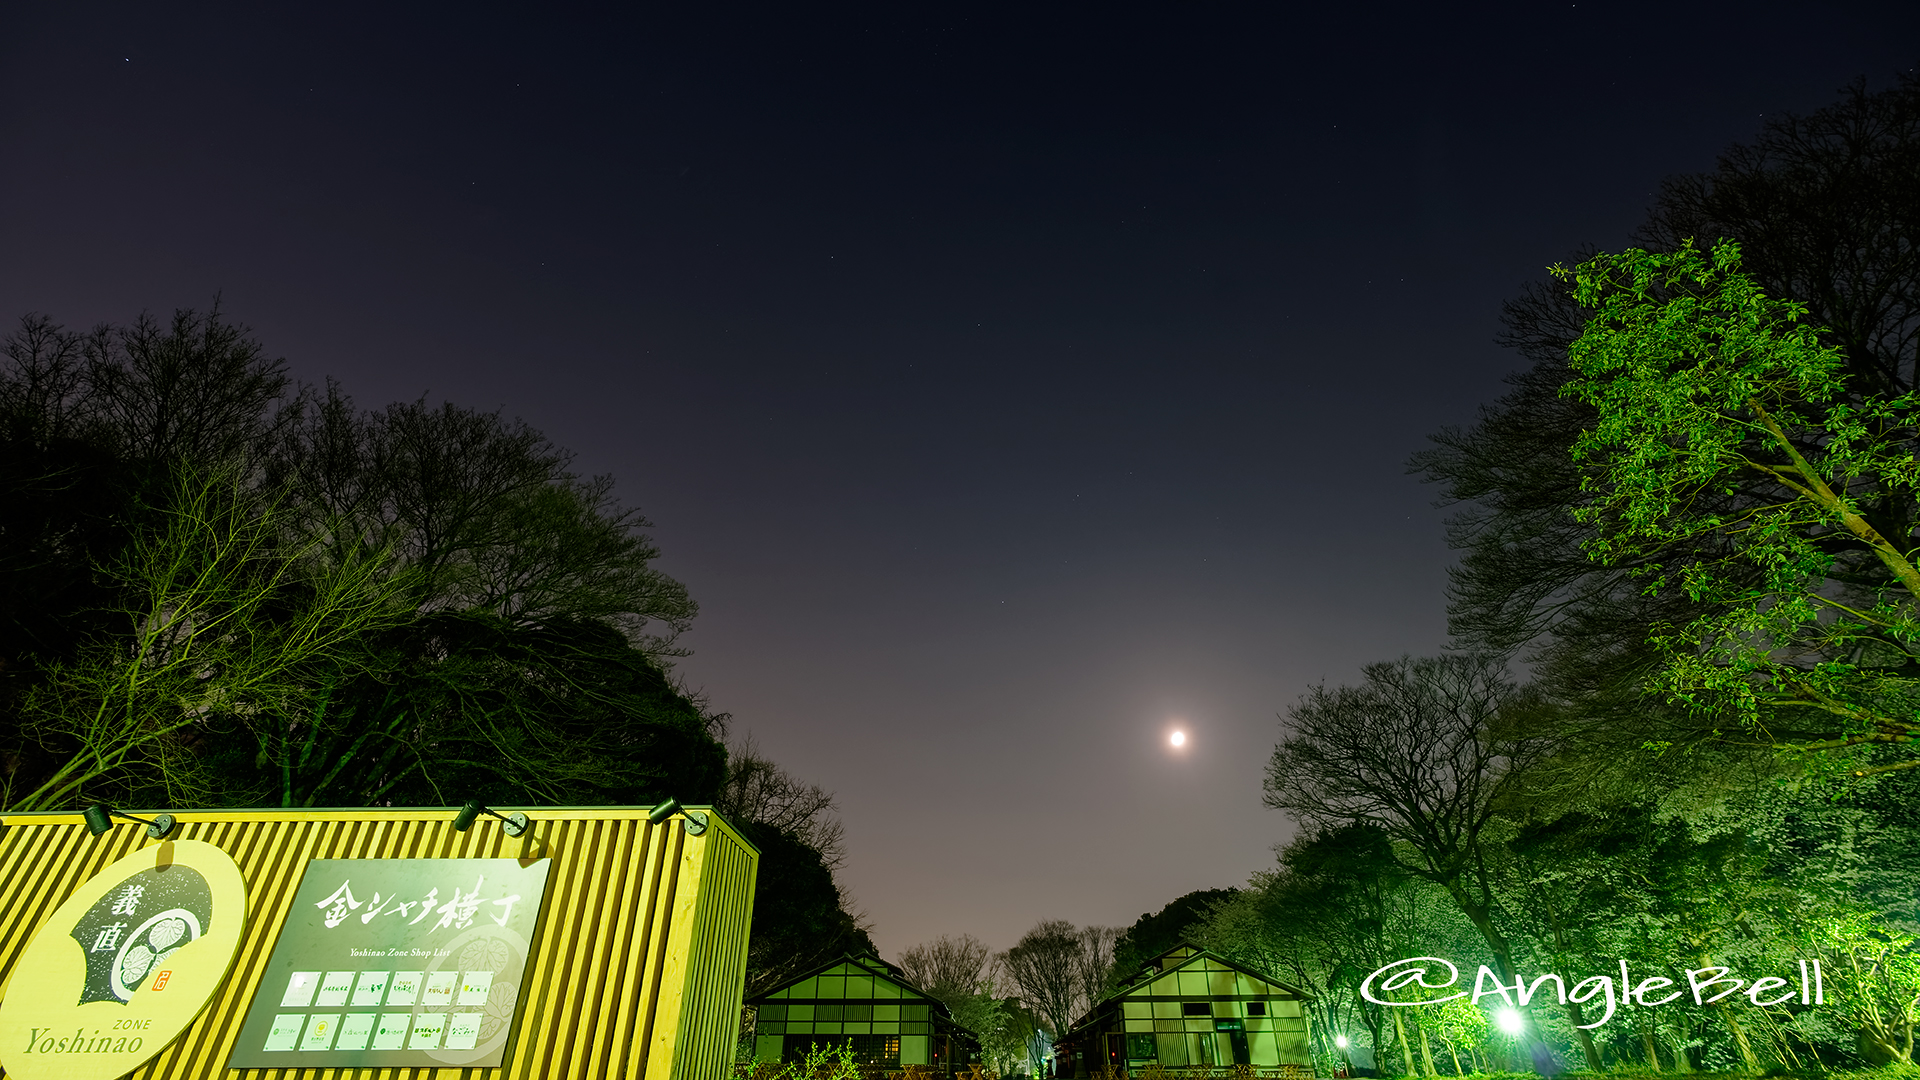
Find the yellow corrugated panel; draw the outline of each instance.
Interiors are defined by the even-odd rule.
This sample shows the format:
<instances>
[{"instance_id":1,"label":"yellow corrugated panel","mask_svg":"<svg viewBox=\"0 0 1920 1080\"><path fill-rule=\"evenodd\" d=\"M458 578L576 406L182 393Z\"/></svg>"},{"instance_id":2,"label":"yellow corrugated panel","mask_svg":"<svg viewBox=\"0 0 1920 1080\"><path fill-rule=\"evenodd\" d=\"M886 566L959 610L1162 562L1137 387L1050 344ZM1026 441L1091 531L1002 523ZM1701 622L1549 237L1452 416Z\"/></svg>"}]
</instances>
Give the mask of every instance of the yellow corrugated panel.
<instances>
[{"instance_id":1,"label":"yellow corrugated panel","mask_svg":"<svg viewBox=\"0 0 1920 1080\"><path fill-rule=\"evenodd\" d=\"M177 838L210 842L231 854L247 883L249 923L231 974L206 1012L173 1044L132 1075L136 1080L225 1076L237 1080L312 1080L350 1076L363 1080L544 1080L548 1078L680 1080L721 1080L729 1071L741 1001L758 852L715 813L704 835L687 837L678 816L661 826L648 825L646 807L530 808L533 825L524 837L508 838L497 820L484 818L465 834L452 830L453 809L260 810L178 811ZM226 1064L304 870L311 858L552 858L545 907L531 945L522 1009L507 1059L501 1068L277 1069L226 1070ZM0 1009L15 966L35 931L82 882L147 841L142 826L125 825L93 838L78 814L17 814L0 817Z\"/></svg>"}]
</instances>

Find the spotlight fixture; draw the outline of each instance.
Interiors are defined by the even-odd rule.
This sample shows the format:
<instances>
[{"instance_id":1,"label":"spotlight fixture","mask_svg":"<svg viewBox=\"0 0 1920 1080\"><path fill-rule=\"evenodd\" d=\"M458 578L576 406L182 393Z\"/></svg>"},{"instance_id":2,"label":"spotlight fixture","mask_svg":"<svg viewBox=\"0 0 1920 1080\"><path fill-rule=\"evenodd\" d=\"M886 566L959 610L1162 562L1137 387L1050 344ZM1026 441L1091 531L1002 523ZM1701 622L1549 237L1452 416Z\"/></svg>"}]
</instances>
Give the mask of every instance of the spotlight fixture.
<instances>
[{"instance_id":1,"label":"spotlight fixture","mask_svg":"<svg viewBox=\"0 0 1920 1080\"><path fill-rule=\"evenodd\" d=\"M653 808L648 817L649 824L662 825L676 813L684 813L683 826L687 835L696 836L703 834L708 827L708 815L699 811L685 810L675 798L669 797L666 801Z\"/></svg>"},{"instance_id":2,"label":"spotlight fixture","mask_svg":"<svg viewBox=\"0 0 1920 1080\"><path fill-rule=\"evenodd\" d=\"M503 831L508 837L519 837L530 827L530 819L523 813L517 812L502 814L476 801L468 801L455 816L453 824L456 831L466 832L482 813L499 818L504 822Z\"/></svg>"},{"instance_id":3,"label":"spotlight fixture","mask_svg":"<svg viewBox=\"0 0 1920 1080\"><path fill-rule=\"evenodd\" d=\"M143 818L117 811L104 804L95 804L86 808L82 813L90 833L96 837L108 832L113 826L112 818L118 817L148 825L147 837L157 839L164 838L174 829L176 822L172 815L161 813L150 819Z\"/></svg>"}]
</instances>

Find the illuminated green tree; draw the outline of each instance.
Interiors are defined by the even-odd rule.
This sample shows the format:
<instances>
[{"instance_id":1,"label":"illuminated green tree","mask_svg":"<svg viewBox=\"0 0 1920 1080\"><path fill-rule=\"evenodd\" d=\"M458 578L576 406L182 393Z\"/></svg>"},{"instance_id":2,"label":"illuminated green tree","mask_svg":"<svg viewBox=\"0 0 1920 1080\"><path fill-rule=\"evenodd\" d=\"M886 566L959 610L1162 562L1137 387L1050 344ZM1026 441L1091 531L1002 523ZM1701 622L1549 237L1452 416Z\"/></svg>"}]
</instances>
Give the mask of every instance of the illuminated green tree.
<instances>
[{"instance_id":1,"label":"illuminated green tree","mask_svg":"<svg viewBox=\"0 0 1920 1080\"><path fill-rule=\"evenodd\" d=\"M1593 426L1593 408L1558 391L1573 377L1567 351L1594 313L1574 300L1570 283L1547 277L1503 304L1501 341L1525 365L1470 426L1440 431L1412 463L1457 509L1448 524L1450 544L1462 553L1449 572L1449 628L1460 648L1527 654L1537 686L1565 707L1554 720L1578 739L1582 750L1557 763L1571 788L1610 783L1622 797L1644 784L1700 786L1738 769L1779 767L1769 745L1738 725L1667 703L1664 692L1644 693L1664 658L1646 642L1652 625L1685 626L1702 613L1681 588L1648 595L1631 562L1595 563L1584 550L1594 531L1572 516L1597 495L1581 487L1589 472L1568 453L1574 434ZM1791 297L1809 305L1804 318L1843 356L1849 393L1894 397L1920 387L1920 203L1920 79L1909 73L1870 93L1862 81L1811 114L1771 113L1752 139L1725 149L1710 172L1666 177L1635 243L1652 251L1674 251L1689 237L1708 247L1720 237L1740 242L1743 270L1773 297ZM1882 746L1868 755L1884 764L1908 752ZM1652 755L1635 751L1662 742L1689 752ZM1670 563L1686 553L1671 544L1657 554Z\"/></svg>"},{"instance_id":2,"label":"illuminated green tree","mask_svg":"<svg viewBox=\"0 0 1920 1080\"><path fill-rule=\"evenodd\" d=\"M527 425L493 413L413 402L364 413L333 385L288 398L284 365L220 312L188 312L79 335L32 315L0 347L0 807L56 808L95 798L145 805L368 805L462 801L650 803L670 794L690 803L712 799L724 775L721 721L676 687L666 663L696 608L680 584L657 570L645 519L613 498L611 478L577 476L567 452Z\"/></svg>"},{"instance_id":3,"label":"illuminated green tree","mask_svg":"<svg viewBox=\"0 0 1920 1080\"><path fill-rule=\"evenodd\" d=\"M1875 1065L1893 1062L1910 1063L1913 1059L1915 1027L1920 1021L1920 957L1913 935L1888 931L1884 922L1867 912L1858 911L1822 921L1812 936L1812 947L1833 970L1827 1001L1845 1024L1857 1032L1858 1047Z\"/></svg>"},{"instance_id":4,"label":"illuminated green tree","mask_svg":"<svg viewBox=\"0 0 1920 1080\"><path fill-rule=\"evenodd\" d=\"M274 501L256 498L235 473L225 471L206 476L183 474L157 528L136 533L124 556L106 569L120 603L114 615L118 631L47 667L41 679L24 693L17 710L18 736L44 768L8 771L0 788L0 805L16 810L58 809L95 798L177 802L204 801L224 785L203 750L209 741L252 742L241 731L275 726L315 708L324 686L353 670L364 660L363 640L402 621L405 575L393 575L379 551L319 561L312 548L285 545Z\"/></svg>"},{"instance_id":5,"label":"illuminated green tree","mask_svg":"<svg viewBox=\"0 0 1920 1080\"><path fill-rule=\"evenodd\" d=\"M1914 562L1917 395L1848 394L1841 355L1803 320L1804 306L1766 295L1740 268L1738 245L1723 241L1704 253L1689 243L1669 254L1632 250L1557 271L1593 316L1569 352L1575 375L1561 393L1594 409L1594 420L1572 445L1590 498L1573 516L1593 531L1584 548L1597 563L1626 567L1647 593L1682 592L1699 611L1689 622L1654 624L1647 632L1661 663L1652 685L1697 714L1725 718L1768 746L1805 751L1920 739L1920 622L1915 622L1920 573Z\"/></svg>"}]
</instances>

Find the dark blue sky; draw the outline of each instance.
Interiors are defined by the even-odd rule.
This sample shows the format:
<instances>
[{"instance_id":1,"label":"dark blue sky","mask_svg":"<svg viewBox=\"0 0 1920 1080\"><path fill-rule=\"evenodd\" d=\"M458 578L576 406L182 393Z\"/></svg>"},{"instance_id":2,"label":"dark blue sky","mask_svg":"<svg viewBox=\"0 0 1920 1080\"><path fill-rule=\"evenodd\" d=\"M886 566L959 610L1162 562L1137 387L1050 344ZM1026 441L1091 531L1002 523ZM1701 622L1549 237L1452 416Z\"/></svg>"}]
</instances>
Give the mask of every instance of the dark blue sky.
<instances>
[{"instance_id":1,"label":"dark blue sky","mask_svg":"<svg viewBox=\"0 0 1920 1080\"><path fill-rule=\"evenodd\" d=\"M1920 8L1910 4L1588 4L1331 6L625 5L557 11L548 6L15 4L0 19L0 315L42 310L73 326L222 301L304 380L335 376L365 405L425 394L520 415L575 451L655 521L664 564L703 605L680 671L780 762L840 793L852 856L847 876L887 955L941 933L970 932L1001 948L1041 917L1121 925L1189 890L1241 883L1289 826L1260 805L1260 772L1286 706L1316 680L1353 680L1361 664L1445 644L1443 515L1403 463L1439 425L1468 422L1516 361L1492 344L1501 299L1585 243L1620 247L1664 174L1702 170L1772 113L1817 109L1856 76L1882 87L1920 58ZM1193 736L1184 756L1165 749L1176 720Z\"/></svg>"}]
</instances>

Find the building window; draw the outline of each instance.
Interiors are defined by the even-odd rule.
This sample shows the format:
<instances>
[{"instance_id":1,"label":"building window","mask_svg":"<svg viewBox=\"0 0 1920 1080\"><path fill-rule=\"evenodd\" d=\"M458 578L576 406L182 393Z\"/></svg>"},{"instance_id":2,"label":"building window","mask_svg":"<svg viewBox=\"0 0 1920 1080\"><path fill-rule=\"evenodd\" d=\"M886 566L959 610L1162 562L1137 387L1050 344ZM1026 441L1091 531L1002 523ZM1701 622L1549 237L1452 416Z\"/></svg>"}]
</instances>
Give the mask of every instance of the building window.
<instances>
[{"instance_id":1,"label":"building window","mask_svg":"<svg viewBox=\"0 0 1920 1080\"><path fill-rule=\"evenodd\" d=\"M1249 1001L1246 1007L1246 1015L1251 1017L1266 1016L1266 1003L1262 1001Z\"/></svg>"},{"instance_id":2,"label":"building window","mask_svg":"<svg viewBox=\"0 0 1920 1080\"><path fill-rule=\"evenodd\" d=\"M898 1035L859 1035L851 1037L855 1057L861 1064L898 1066L900 1062L900 1041Z\"/></svg>"},{"instance_id":3,"label":"building window","mask_svg":"<svg viewBox=\"0 0 1920 1080\"><path fill-rule=\"evenodd\" d=\"M1129 1033L1127 1037L1127 1057L1132 1060L1150 1060L1157 1057L1156 1042L1155 1036L1150 1033Z\"/></svg>"},{"instance_id":4,"label":"building window","mask_svg":"<svg viewBox=\"0 0 1920 1080\"><path fill-rule=\"evenodd\" d=\"M900 1038L896 1035L870 1035L830 1036L786 1035L783 1042L783 1061L790 1063L800 1063L810 1051L820 1051L845 1046L850 1048L855 1062L862 1065L892 1066L897 1068L900 1064Z\"/></svg>"},{"instance_id":5,"label":"building window","mask_svg":"<svg viewBox=\"0 0 1920 1080\"><path fill-rule=\"evenodd\" d=\"M1187 1017L1205 1017L1210 1016L1210 1006L1208 1002L1182 1002L1182 1016Z\"/></svg>"}]
</instances>

